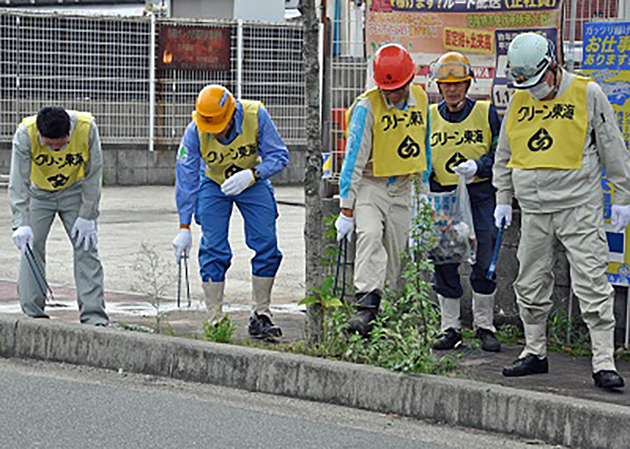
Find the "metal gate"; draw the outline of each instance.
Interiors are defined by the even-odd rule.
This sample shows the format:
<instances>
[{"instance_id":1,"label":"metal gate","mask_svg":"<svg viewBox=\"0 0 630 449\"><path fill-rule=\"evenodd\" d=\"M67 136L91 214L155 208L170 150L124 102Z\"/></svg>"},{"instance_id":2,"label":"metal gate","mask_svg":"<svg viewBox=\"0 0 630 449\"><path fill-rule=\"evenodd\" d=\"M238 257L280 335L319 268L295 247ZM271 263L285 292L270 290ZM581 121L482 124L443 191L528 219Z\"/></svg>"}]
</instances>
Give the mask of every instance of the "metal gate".
<instances>
[{"instance_id":1,"label":"metal gate","mask_svg":"<svg viewBox=\"0 0 630 449\"><path fill-rule=\"evenodd\" d=\"M223 21L155 19L152 27L151 18L102 17L5 11L0 11L0 142L10 142L16 127L25 116L34 114L45 105L56 104L66 108L91 112L96 118L103 143L147 145L151 137L156 145L177 145L191 117L197 92L207 83L223 83L238 96L262 101L269 111L286 143L292 145L305 144L304 63L302 53L302 26L293 24L272 24ZM222 73L206 71L159 69L151 60L152 53L160 57L155 50L156 37L162 25L209 27L222 27L230 29L230 76L226 79Z\"/></svg>"}]
</instances>

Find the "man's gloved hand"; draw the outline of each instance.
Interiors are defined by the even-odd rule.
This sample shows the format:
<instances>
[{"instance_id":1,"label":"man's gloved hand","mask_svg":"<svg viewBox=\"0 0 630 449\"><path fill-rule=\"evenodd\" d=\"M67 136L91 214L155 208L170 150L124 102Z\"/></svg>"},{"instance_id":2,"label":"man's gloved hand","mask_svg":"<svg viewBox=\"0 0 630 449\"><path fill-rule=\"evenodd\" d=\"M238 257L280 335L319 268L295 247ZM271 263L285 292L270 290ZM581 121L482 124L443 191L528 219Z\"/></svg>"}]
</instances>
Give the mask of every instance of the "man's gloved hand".
<instances>
[{"instance_id":1,"label":"man's gloved hand","mask_svg":"<svg viewBox=\"0 0 630 449\"><path fill-rule=\"evenodd\" d=\"M494 212L495 224L497 228L500 228L502 222L505 218L505 228L509 227L512 221L512 205L497 205Z\"/></svg>"},{"instance_id":2,"label":"man's gloved hand","mask_svg":"<svg viewBox=\"0 0 630 449\"><path fill-rule=\"evenodd\" d=\"M20 226L14 231L12 236L15 246L23 253L25 253L27 245L32 248L34 236L31 226Z\"/></svg>"},{"instance_id":3,"label":"man's gloved hand","mask_svg":"<svg viewBox=\"0 0 630 449\"><path fill-rule=\"evenodd\" d=\"M474 177L478 170L477 163L473 160L469 160L464 162L453 168L453 171L459 175L459 176L464 177L466 183L469 184L472 182Z\"/></svg>"},{"instance_id":4,"label":"man's gloved hand","mask_svg":"<svg viewBox=\"0 0 630 449\"><path fill-rule=\"evenodd\" d=\"M176 260L178 263L183 253L187 258L189 255L189 253L192 246L192 238L190 229L180 229L177 235L172 242L172 245L175 250L176 256Z\"/></svg>"},{"instance_id":5,"label":"man's gloved hand","mask_svg":"<svg viewBox=\"0 0 630 449\"><path fill-rule=\"evenodd\" d=\"M78 248L83 244L84 250L89 251L91 244L96 251L98 242L95 220L87 220L78 216L71 231L71 236L74 240L76 237L75 247Z\"/></svg>"},{"instance_id":6,"label":"man's gloved hand","mask_svg":"<svg viewBox=\"0 0 630 449\"><path fill-rule=\"evenodd\" d=\"M630 221L630 206L613 205L611 212L611 224L616 232L620 232L624 230Z\"/></svg>"},{"instance_id":7,"label":"man's gloved hand","mask_svg":"<svg viewBox=\"0 0 630 449\"><path fill-rule=\"evenodd\" d=\"M353 217L349 217L341 213L335 223L335 226L337 230L337 241L341 241L345 237L349 243L351 239L353 230L354 230L354 221Z\"/></svg>"},{"instance_id":8,"label":"man's gloved hand","mask_svg":"<svg viewBox=\"0 0 630 449\"><path fill-rule=\"evenodd\" d=\"M225 195L234 196L239 194L242 192L255 182L255 179L253 170L243 170L229 177L221 186L221 190Z\"/></svg>"}]
</instances>

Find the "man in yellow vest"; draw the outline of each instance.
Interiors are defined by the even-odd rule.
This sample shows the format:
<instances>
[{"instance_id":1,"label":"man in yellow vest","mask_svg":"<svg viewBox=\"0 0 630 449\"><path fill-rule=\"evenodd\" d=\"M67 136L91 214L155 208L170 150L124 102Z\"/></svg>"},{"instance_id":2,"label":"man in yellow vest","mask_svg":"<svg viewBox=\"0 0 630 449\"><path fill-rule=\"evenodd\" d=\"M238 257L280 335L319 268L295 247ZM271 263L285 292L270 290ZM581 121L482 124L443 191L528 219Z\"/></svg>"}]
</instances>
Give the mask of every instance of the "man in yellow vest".
<instances>
[{"instance_id":1,"label":"man in yellow vest","mask_svg":"<svg viewBox=\"0 0 630 449\"><path fill-rule=\"evenodd\" d=\"M81 323L102 326L108 325L108 316L105 310L103 269L98 256L96 220L99 214L103 163L98 129L90 113L67 111L59 107L45 107L35 116L26 118L19 126L13 140L9 190L9 195L13 216L13 241L22 253L19 273L18 290L22 309L27 316L38 318L49 318L45 311L46 294L45 285L45 254L46 240L55 216L59 215L68 236L74 243L74 270Z\"/></svg>"},{"instance_id":2,"label":"man in yellow vest","mask_svg":"<svg viewBox=\"0 0 630 449\"><path fill-rule=\"evenodd\" d=\"M432 67L433 77L444 100L430 107L432 123L431 127L432 171L430 178L431 192L453 191L462 176L468 185L477 245L476 259L469 279L473 292L473 324L483 350L494 352L500 351L500 345L494 334L493 313L496 279L487 279L487 273L490 265L497 236L497 230L494 224L495 192L491 180L495 149L501 123L493 105L487 101L476 101L466 96L474 76L469 60L459 52L448 52L440 57ZM460 302L463 292L459 274L459 263L435 264L434 288L437 293L440 306L442 335L437 338L434 348L444 350L452 349L462 342L460 316Z\"/></svg>"},{"instance_id":3,"label":"man in yellow vest","mask_svg":"<svg viewBox=\"0 0 630 449\"><path fill-rule=\"evenodd\" d=\"M526 339L525 347L517 360L502 371L505 376L523 376L548 372L546 344L546 323L552 303L554 252L554 241L559 241L565 248L570 267L571 287L579 302L583 318L589 329L593 356L592 368L595 385L606 389L624 387L624 382L617 372L613 356L615 319L613 313L614 292L606 276L608 248L604 223L603 196L601 188L602 165L615 190L611 224L619 231L623 230L630 219L630 157L618 127L614 112L601 88L595 83L565 71L557 63L553 44L543 36L535 33L524 33L517 36L509 45L507 70L516 91L509 104L502 126L497 149L493 180L497 191L496 224L512 222L512 197L518 200L521 210L521 237L517 256L520 263L519 273L514 286Z\"/></svg>"},{"instance_id":4,"label":"man in yellow vest","mask_svg":"<svg viewBox=\"0 0 630 449\"><path fill-rule=\"evenodd\" d=\"M210 322L215 324L221 319L225 285L225 275L231 263L232 254L228 239L229 224L233 206L238 208L244 220L246 244L255 252L252 263L253 308L249 323L249 336L260 339L273 339L282 336L281 329L271 321L271 290L283 256L277 244L276 221L278 215L277 206L269 178L280 172L288 164L288 151L267 111L259 101L236 100L229 90L219 85L208 85L199 93L193 118L187 128L179 149L177 161L176 198L180 224L180 230L173 242L177 260L189 253L192 243L190 227L193 216L202 229L203 236L199 246L199 263L205 299Z\"/></svg>"},{"instance_id":5,"label":"man in yellow vest","mask_svg":"<svg viewBox=\"0 0 630 449\"><path fill-rule=\"evenodd\" d=\"M377 87L366 92L356 99L349 112L349 136L346 147L346 153L340 176L340 199L341 213L336 223L337 239L350 239L355 228L357 236L354 279L358 311L349 321L349 330L366 336L370 333L372 320L376 317L386 280L396 287L400 274L400 254L407 244L410 220L410 194L413 175L430 170L429 118L427 97L422 87L411 85L416 68L408 52L398 44L388 44L378 49L374 59L374 80Z\"/></svg>"}]
</instances>

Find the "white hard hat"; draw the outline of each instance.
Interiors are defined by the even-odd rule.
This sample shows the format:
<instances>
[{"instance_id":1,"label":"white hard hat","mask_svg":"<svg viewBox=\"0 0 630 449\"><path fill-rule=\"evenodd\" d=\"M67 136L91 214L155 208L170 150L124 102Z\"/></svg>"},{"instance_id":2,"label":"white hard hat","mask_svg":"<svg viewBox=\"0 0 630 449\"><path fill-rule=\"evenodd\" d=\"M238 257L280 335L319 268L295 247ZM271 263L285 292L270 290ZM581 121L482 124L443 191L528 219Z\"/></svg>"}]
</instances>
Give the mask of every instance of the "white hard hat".
<instances>
[{"instance_id":1,"label":"white hard hat","mask_svg":"<svg viewBox=\"0 0 630 449\"><path fill-rule=\"evenodd\" d=\"M515 88L520 89L527 89L537 84L544 74L547 69L555 59L553 43L540 34L532 32L526 32L515 37L510 44L508 51L507 75L512 81Z\"/></svg>"}]
</instances>

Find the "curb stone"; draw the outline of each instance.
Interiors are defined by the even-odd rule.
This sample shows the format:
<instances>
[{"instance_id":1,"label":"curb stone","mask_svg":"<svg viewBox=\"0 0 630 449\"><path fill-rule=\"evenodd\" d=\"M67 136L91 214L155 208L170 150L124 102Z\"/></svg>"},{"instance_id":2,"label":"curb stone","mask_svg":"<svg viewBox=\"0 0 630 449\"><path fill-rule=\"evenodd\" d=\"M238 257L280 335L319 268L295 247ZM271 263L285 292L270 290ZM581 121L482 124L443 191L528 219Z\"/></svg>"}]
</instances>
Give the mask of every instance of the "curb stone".
<instances>
[{"instance_id":1,"label":"curb stone","mask_svg":"<svg viewBox=\"0 0 630 449\"><path fill-rule=\"evenodd\" d=\"M183 338L131 333L112 329L21 318L0 317L0 357L26 358L147 374L346 406L384 413L393 413L414 418L514 435L572 447L591 449L626 449L630 440L630 409L622 406L522 390L474 381L427 375L412 376L374 367L245 347L187 340Z\"/></svg>"}]
</instances>

